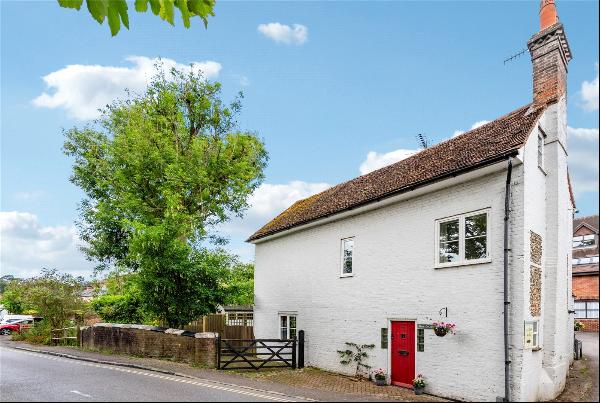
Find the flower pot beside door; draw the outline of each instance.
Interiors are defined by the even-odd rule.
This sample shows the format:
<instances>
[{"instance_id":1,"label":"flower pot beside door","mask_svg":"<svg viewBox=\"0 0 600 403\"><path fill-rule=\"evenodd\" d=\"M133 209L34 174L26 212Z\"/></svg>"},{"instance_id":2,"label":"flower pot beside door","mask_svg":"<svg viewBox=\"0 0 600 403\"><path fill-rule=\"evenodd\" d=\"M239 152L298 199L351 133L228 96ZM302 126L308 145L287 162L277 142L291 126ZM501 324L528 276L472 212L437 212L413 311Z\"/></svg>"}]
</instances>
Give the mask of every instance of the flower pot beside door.
<instances>
[{"instance_id":1,"label":"flower pot beside door","mask_svg":"<svg viewBox=\"0 0 600 403\"><path fill-rule=\"evenodd\" d=\"M413 381L413 388L415 395L420 395L424 393L424 390L426 385L423 374L418 374L416 378Z\"/></svg>"},{"instance_id":2,"label":"flower pot beside door","mask_svg":"<svg viewBox=\"0 0 600 403\"><path fill-rule=\"evenodd\" d=\"M377 386L386 386L387 384L387 378L385 370L384 370L380 368L372 372Z\"/></svg>"}]
</instances>

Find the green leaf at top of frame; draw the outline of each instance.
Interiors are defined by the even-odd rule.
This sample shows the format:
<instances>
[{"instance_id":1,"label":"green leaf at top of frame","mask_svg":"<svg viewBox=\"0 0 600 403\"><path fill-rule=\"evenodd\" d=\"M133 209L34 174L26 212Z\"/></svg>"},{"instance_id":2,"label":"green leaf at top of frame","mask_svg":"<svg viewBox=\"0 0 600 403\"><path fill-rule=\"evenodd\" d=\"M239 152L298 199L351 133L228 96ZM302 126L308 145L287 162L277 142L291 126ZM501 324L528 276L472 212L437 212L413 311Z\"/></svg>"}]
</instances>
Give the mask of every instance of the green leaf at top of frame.
<instances>
[{"instance_id":1,"label":"green leaf at top of frame","mask_svg":"<svg viewBox=\"0 0 600 403\"><path fill-rule=\"evenodd\" d=\"M105 18L108 14L108 0L86 0L87 7L89 11L92 16L98 23L102 24Z\"/></svg>"},{"instance_id":2,"label":"green leaf at top of frame","mask_svg":"<svg viewBox=\"0 0 600 403\"><path fill-rule=\"evenodd\" d=\"M135 10L138 12L146 12L148 8L147 4L148 2L148 0L135 0Z\"/></svg>"},{"instance_id":3,"label":"green leaf at top of frame","mask_svg":"<svg viewBox=\"0 0 600 403\"><path fill-rule=\"evenodd\" d=\"M187 0L176 0L175 6L180 10L183 23L186 28L190 28L190 17L191 15L188 9L188 5Z\"/></svg>"},{"instance_id":4,"label":"green leaf at top of frame","mask_svg":"<svg viewBox=\"0 0 600 403\"><path fill-rule=\"evenodd\" d=\"M160 17L164 20L168 22L172 25L174 25L174 4L173 0L161 0L161 2Z\"/></svg>"},{"instance_id":5,"label":"green leaf at top of frame","mask_svg":"<svg viewBox=\"0 0 600 403\"><path fill-rule=\"evenodd\" d=\"M73 8L78 10L80 9L83 2L83 0L58 0L58 2L61 7L68 8Z\"/></svg>"}]
</instances>

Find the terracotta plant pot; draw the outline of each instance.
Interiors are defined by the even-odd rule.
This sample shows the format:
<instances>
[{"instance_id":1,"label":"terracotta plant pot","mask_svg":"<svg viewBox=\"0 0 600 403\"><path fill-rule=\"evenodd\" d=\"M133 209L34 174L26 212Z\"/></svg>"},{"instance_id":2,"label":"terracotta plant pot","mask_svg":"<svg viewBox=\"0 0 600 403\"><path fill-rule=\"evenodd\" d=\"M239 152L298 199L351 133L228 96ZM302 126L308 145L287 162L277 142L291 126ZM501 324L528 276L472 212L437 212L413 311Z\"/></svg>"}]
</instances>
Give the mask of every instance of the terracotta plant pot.
<instances>
[{"instance_id":1,"label":"terracotta plant pot","mask_svg":"<svg viewBox=\"0 0 600 403\"><path fill-rule=\"evenodd\" d=\"M375 382L377 386L385 386L387 385L386 380L387 379L375 379Z\"/></svg>"},{"instance_id":2,"label":"terracotta plant pot","mask_svg":"<svg viewBox=\"0 0 600 403\"><path fill-rule=\"evenodd\" d=\"M424 388L414 387L413 388L415 395L422 395L424 392Z\"/></svg>"},{"instance_id":3,"label":"terracotta plant pot","mask_svg":"<svg viewBox=\"0 0 600 403\"><path fill-rule=\"evenodd\" d=\"M447 329L445 328L434 328L434 331L436 335L440 337L444 337L447 333Z\"/></svg>"}]
</instances>

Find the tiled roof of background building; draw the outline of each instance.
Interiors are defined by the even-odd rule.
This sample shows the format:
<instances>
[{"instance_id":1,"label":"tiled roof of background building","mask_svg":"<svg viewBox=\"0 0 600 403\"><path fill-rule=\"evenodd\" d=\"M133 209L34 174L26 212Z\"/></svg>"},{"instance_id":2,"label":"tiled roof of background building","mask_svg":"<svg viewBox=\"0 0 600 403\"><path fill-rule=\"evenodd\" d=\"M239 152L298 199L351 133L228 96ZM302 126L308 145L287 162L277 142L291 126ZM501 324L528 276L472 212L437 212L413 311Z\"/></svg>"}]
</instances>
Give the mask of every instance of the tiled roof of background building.
<instances>
[{"instance_id":1,"label":"tiled roof of background building","mask_svg":"<svg viewBox=\"0 0 600 403\"><path fill-rule=\"evenodd\" d=\"M489 123L422 151L404 160L335 186L308 198L298 201L251 236L247 241L252 241L348 210L449 177L499 161L515 153L524 145L543 110L530 108L529 104Z\"/></svg>"}]
</instances>

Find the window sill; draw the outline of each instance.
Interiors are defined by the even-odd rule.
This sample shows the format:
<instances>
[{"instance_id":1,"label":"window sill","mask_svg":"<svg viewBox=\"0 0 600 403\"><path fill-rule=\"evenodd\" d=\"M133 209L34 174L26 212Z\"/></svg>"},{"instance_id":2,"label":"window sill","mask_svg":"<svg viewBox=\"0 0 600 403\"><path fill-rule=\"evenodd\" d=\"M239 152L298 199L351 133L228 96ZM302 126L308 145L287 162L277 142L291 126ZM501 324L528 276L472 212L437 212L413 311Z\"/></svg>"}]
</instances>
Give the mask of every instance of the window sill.
<instances>
[{"instance_id":1,"label":"window sill","mask_svg":"<svg viewBox=\"0 0 600 403\"><path fill-rule=\"evenodd\" d=\"M441 269L457 267L470 266L483 264L487 264L492 262L492 261L491 257L487 259L482 259L474 261L459 262L453 263L441 264L437 264L433 267L436 269Z\"/></svg>"},{"instance_id":2,"label":"window sill","mask_svg":"<svg viewBox=\"0 0 600 403\"><path fill-rule=\"evenodd\" d=\"M354 277L354 274L344 274L340 275L340 278L349 278Z\"/></svg>"},{"instance_id":3,"label":"window sill","mask_svg":"<svg viewBox=\"0 0 600 403\"><path fill-rule=\"evenodd\" d=\"M534 347L536 348L532 348L531 351L533 352L537 352L542 350L542 347Z\"/></svg>"}]
</instances>

